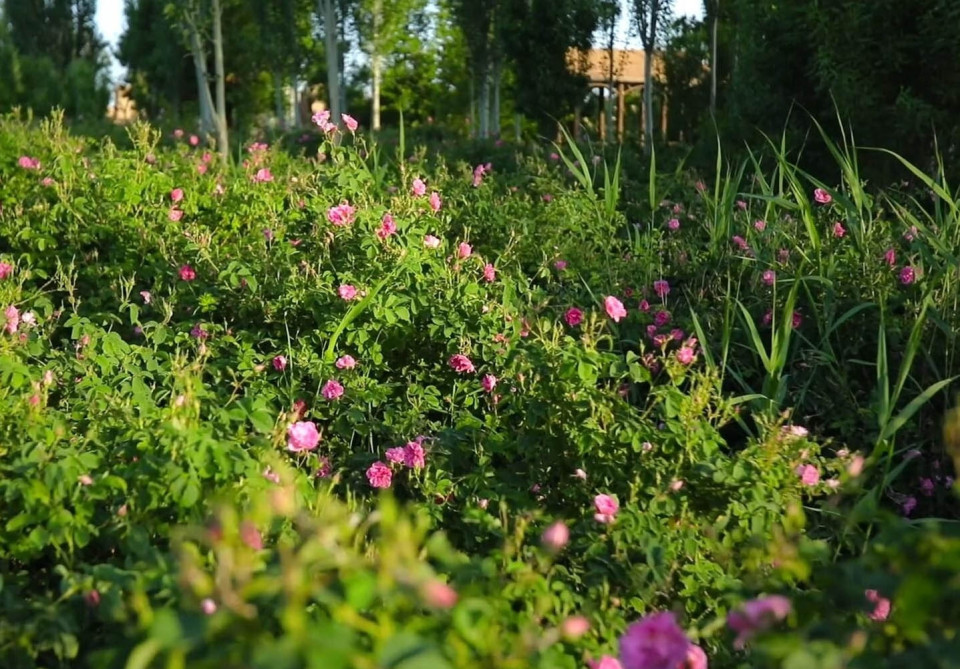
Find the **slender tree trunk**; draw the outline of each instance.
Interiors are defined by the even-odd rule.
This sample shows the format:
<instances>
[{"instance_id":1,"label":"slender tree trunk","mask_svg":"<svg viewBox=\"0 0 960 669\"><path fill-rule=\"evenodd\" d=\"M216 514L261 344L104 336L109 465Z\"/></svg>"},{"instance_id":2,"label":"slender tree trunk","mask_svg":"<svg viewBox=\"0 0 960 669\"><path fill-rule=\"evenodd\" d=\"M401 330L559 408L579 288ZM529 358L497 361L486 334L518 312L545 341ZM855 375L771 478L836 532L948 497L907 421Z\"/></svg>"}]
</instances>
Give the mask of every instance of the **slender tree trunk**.
<instances>
[{"instance_id":1,"label":"slender tree trunk","mask_svg":"<svg viewBox=\"0 0 960 669\"><path fill-rule=\"evenodd\" d=\"M301 100L300 83L296 72L294 71L291 75L290 81L292 82L292 93L291 100L293 121L293 125L295 128L299 128L303 122L301 111Z\"/></svg>"},{"instance_id":2,"label":"slender tree trunk","mask_svg":"<svg viewBox=\"0 0 960 669\"><path fill-rule=\"evenodd\" d=\"M479 135L481 139L485 139L489 137L489 130L490 126L489 122L490 89L490 84L488 68L485 62L479 72L480 78L479 112L480 116L479 123Z\"/></svg>"},{"instance_id":3,"label":"slender tree trunk","mask_svg":"<svg viewBox=\"0 0 960 669\"><path fill-rule=\"evenodd\" d=\"M382 60L380 54L374 53L371 59L372 87L372 96L371 127L374 132L380 131L381 126L381 89L382 67Z\"/></svg>"},{"instance_id":4,"label":"slender tree trunk","mask_svg":"<svg viewBox=\"0 0 960 669\"><path fill-rule=\"evenodd\" d=\"M522 121L521 116L519 112L515 112L514 117L515 140L519 143L522 138L522 129L521 131Z\"/></svg>"},{"instance_id":5,"label":"slender tree trunk","mask_svg":"<svg viewBox=\"0 0 960 669\"><path fill-rule=\"evenodd\" d=\"M471 137L476 138L478 130L477 129L477 118L476 101L474 76L471 75L469 83L469 109L470 133Z\"/></svg>"},{"instance_id":6,"label":"slender tree trunk","mask_svg":"<svg viewBox=\"0 0 960 669\"><path fill-rule=\"evenodd\" d=\"M606 116L606 127L612 127L612 108L615 72L614 56L615 36L615 26L612 21L608 38L609 75L608 79L610 95L605 98L605 104L604 113Z\"/></svg>"},{"instance_id":7,"label":"slender tree trunk","mask_svg":"<svg viewBox=\"0 0 960 669\"><path fill-rule=\"evenodd\" d=\"M711 117L715 117L716 113L717 82L718 70L718 31L720 0L714 0L713 14L711 36L711 67L710 110Z\"/></svg>"},{"instance_id":8,"label":"slender tree trunk","mask_svg":"<svg viewBox=\"0 0 960 669\"><path fill-rule=\"evenodd\" d=\"M275 115L278 126L282 129L286 129L286 122L284 98L283 83L282 75L279 71L275 71L273 75L274 83L274 93Z\"/></svg>"},{"instance_id":9,"label":"slender tree trunk","mask_svg":"<svg viewBox=\"0 0 960 669\"><path fill-rule=\"evenodd\" d=\"M372 35L370 40L371 72L371 84L372 88L371 95L371 127L374 132L379 131L381 127L381 99L382 63L381 30L383 7L383 0L375 0L372 9Z\"/></svg>"},{"instance_id":10,"label":"slender tree trunk","mask_svg":"<svg viewBox=\"0 0 960 669\"><path fill-rule=\"evenodd\" d=\"M501 113L501 89L502 67L499 57L493 66L493 92L490 113L491 132L493 136L499 138L501 131L500 115Z\"/></svg>"},{"instance_id":11,"label":"slender tree trunk","mask_svg":"<svg viewBox=\"0 0 960 669\"><path fill-rule=\"evenodd\" d=\"M652 66L653 56L653 48L645 49L644 80L644 108L645 113L644 124L644 149L645 155L649 156L652 149L653 137L653 91L654 87L653 82Z\"/></svg>"},{"instance_id":12,"label":"slender tree trunk","mask_svg":"<svg viewBox=\"0 0 960 669\"><path fill-rule=\"evenodd\" d=\"M336 15L334 9L334 0L320 0L320 10L323 16L327 73L328 104L331 115L331 122L339 122L341 111L340 105L338 40Z\"/></svg>"},{"instance_id":13,"label":"slender tree trunk","mask_svg":"<svg viewBox=\"0 0 960 669\"><path fill-rule=\"evenodd\" d=\"M217 108L216 117L218 144L221 160L224 164L228 161L229 151L227 121L225 103L225 79L223 49L222 22L222 12L220 0L213 0L213 31L216 86L216 104Z\"/></svg>"},{"instance_id":14,"label":"slender tree trunk","mask_svg":"<svg viewBox=\"0 0 960 669\"><path fill-rule=\"evenodd\" d=\"M340 100L340 108L342 113L348 113L346 80L345 76L345 51L338 49L339 59L339 72L340 80L339 84ZM340 42L346 43L346 12L342 3L340 6L341 10L339 16L339 36Z\"/></svg>"},{"instance_id":15,"label":"slender tree trunk","mask_svg":"<svg viewBox=\"0 0 960 669\"><path fill-rule=\"evenodd\" d=\"M190 37L190 49L194 63L197 82L200 117L200 129L202 134L208 134L214 132L213 103L210 92L204 52L198 29L194 21L190 20L188 26Z\"/></svg>"}]
</instances>

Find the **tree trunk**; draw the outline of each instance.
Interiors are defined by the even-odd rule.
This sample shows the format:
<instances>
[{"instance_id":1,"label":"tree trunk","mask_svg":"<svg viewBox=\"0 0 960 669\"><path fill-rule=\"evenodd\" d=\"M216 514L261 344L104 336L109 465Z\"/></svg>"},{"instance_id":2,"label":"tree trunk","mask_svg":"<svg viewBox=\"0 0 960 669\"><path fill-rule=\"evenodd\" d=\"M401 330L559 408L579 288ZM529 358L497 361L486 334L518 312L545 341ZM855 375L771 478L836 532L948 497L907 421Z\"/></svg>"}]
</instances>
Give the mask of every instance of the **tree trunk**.
<instances>
[{"instance_id":1,"label":"tree trunk","mask_svg":"<svg viewBox=\"0 0 960 669\"><path fill-rule=\"evenodd\" d=\"M644 128L644 149L645 155L649 156L652 149L653 137L653 88L652 69L653 51L651 47L645 51L644 82L644 105L645 109Z\"/></svg>"},{"instance_id":2,"label":"tree trunk","mask_svg":"<svg viewBox=\"0 0 960 669\"><path fill-rule=\"evenodd\" d=\"M340 51L338 43L339 67L339 73L340 79L339 83L340 103L340 107L341 113L348 113L346 80L345 67L345 51ZM346 42L346 12L342 3L340 4L339 24L339 38L341 42Z\"/></svg>"},{"instance_id":3,"label":"tree trunk","mask_svg":"<svg viewBox=\"0 0 960 669\"><path fill-rule=\"evenodd\" d=\"M493 67L493 93L490 112L491 132L493 136L499 138L501 130L500 118L501 108L501 88L502 68L499 58Z\"/></svg>"},{"instance_id":4,"label":"tree trunk","mask_svg":"<svg viewBox=\"0 0 960 669\"><path fill-rule=\"evenodd\" d=\"M291 76L290 80L292 83L292 92L291 101L293 124L293 128L299 128L303 123L301 111L301 102L300 83L296 71L294 71Z\"/></svg>"},{"instance_id":5,"label":"tree trunk","mask_svg":"<svg viewBox=\"0 0 960 669\"><path fill-rule=\"evenodd\" d=\"M222 28L222 13L220 0L213 0L213 31L216 86L216 104L217 108L216 115L218 149L219 149L221 160L224 164L228 161L229 151L226 110L225 105L225 81Z\"/></svg>"},{"instance_id":6,"label":"tree trunk","mask_svg":"<svg viewBox=\"0 0 960 669\"><path fill-rule=\"evenodd\" d=\"M381 103L380 99L381 93L382 62L380 54L374 53L371 59L372 87L372 94L371 127L374 132L380 131L381 126Z\"/></svg>"},{"instance_id":7,"label":"tree trunk","mask_svg":"<svg viewBox=\"0 0 960 669\"><path fill-rule=\"evenodd\" d=\"M198 29L193 21L188 21L188 28L190 35L190 48L195 67L195 73L197 81L198 99L200 110L200 126L201 134L208 134L213 132L215 128L213 116L213 102L210 92L204 52Z\"/></svg>"},{"instance_id":8,"label":"tree trunk","mask_svg":"<svg viewBox=\"0 0 960 669\"><path fill-rule=\"evenodd\" d=\"M480 118L479 121L479 138L484 139L489 138L489 123L490 85L488 69L485 63L479 70L480 84L479 109Z\"/></svg>"},{"instance_id":9,"label":"tree trunk","mask_svg":"<svg viewBox=\"0 0 960 669\"><path fill-rule=\"evenodd\" d=\"M382 0L375 0L372 9L372 33L370 41L371 79L371 127L374 132L379 131L381 127L381 99L382 61L381 32L383 5Z\"/></svg>"},{"instance_id":10,"label":"tree trunk","mask_svg":"<svg viewBox=\"0 0 960 669\"><path fill-rule=\"evenodd\" d=\"M711 45L711 64L710 113L713 118L716 114L717 78L718 66L718 34L719 10L720 0L714 0L714 8L712 24Z\"/></svg>"},{"instance_id":11,"label":"tree trunk","mask_svg":"<svg viewBox=\"0 0 960 669\"><path fill-rule=\"evenodd\" d=\"M274 82L275 108L275 115L278 126L282 130L286 128L286 121L283 86L283 79L280 72L276 71L273 75Z\"/></svg>"},{"instance_id":12,"label":"tree trunk","mask_svg":"<svg viewBox=\"0 0 960 669\"><path fill-rule=\"evenodd\" d=\"M608 56L609 60L608 89L610 95L605 98L605 106L603 111L606 116L606 127L612 127L612 112L613 92L615 88L614 82L615 76L614 50L615 42L615 24L611 21L610 31L608 37Z\"/></svg>"},{"instance_id":13,"label":"tree trunk","mask_svg":"<svg viewBox=\"0 0 960 669\"><path fill-rule=\"evenodd\" d=\"M340 105L338 40L336 16L334 9L333 0L318 0L320 4L319 11L323 14L327 75L327 88L329 109L331 113L331 122L336 123L340 120L341 109Z\"/></svg>"},{"instance_id":14,"label":"tree trunk","mask_svg":"<svg viewBox=\"0 0 960 669\"><path fill-rule=\"evenodd\" d=\"M477 135L477 117L475 89L475 84L474 77L471 75L469 83L469 96L470 100L469 107L470 136L474 139Z\"/></svg>"}]
</instances>

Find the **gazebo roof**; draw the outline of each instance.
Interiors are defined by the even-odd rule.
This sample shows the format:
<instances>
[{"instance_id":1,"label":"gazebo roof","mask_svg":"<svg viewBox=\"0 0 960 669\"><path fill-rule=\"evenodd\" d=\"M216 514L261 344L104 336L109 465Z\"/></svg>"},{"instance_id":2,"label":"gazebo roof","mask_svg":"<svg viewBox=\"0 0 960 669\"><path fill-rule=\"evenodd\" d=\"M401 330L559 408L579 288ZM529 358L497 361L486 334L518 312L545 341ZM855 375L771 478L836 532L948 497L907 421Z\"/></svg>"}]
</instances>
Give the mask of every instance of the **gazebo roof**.
<instances>
[{"instance_id":1,"label":"gazebo roof","mask_svg":"<svg viewBox=\"0 0 960 669\"><path fill-rule=\"evenodd\" d=\"M571 49L566 56L570 70L586 77L590 84L605 84L611 81L610 51L605 49L592 49L585 51ZM615 50L613 52L613 82L629 85L638 85L644 83L645 53L641 50ZM662 56L658 53L654 55L653 70L654 77L663 79L664 67Z\"/></svg>"}]
</instances>

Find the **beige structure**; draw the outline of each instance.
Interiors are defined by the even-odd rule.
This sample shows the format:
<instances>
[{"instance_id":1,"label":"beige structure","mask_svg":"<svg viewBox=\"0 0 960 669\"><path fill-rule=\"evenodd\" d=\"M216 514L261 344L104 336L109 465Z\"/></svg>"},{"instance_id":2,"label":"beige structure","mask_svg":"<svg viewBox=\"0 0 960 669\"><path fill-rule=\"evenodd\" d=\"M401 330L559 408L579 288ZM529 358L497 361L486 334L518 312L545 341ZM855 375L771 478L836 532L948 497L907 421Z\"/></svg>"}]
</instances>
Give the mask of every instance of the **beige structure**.
<instances>
[{"instance_id":1,"label":"beige structure","mask_svg":"<svg viewBox=\"0 0 960 669\"><path fill-rule=\"evenodd\" d=\"M598 127L601 140L606 140L607 132L604 99L606 95L616 95L617 104L616 119L617 140L623 142L626 112L625 99L628 93L635 90L642 90L645 84L645 68L646 54L639 50L613 50L611 60L611 51L604 49L592 49L587 51L571 50L568 54L568 63L571 71L586 77L590 88L600 88L600 109L598 115ZM656 53L651 67L654 79L663 81L665 73L663 59ZM667 132L667 105L665 96L662 95L660 131L665 137ZM578 105L575 113L574 130L575 137L579 138L582 111ZM641 133L642 138L645 119L644 107L641 101L640 115Z\"/></svg>"},{"instance_id":2,"label":"beige structure","mask_svg":"<svg viewBox=\"0 0 960 669\"><path fill-rule=\"evenodd\" d=\"M139 115L135 102L131 96L131 86L128 84L120 84L115 87L114 94L114 103L108 107L107 112L108 119L117 124L125 124L130 123L138 119Z\"/></svg>"}]
</instances>

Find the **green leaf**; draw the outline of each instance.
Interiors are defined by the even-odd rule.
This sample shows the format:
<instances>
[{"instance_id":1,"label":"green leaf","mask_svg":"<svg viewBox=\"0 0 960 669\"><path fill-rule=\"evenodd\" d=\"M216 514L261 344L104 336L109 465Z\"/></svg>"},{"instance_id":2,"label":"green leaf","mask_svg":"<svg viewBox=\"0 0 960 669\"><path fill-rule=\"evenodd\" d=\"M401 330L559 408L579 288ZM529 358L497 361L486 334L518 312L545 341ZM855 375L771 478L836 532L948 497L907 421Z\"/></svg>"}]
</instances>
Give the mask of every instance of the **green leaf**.
<instances>
[{"instance_id":1,"label":"green leaf","mask_svg":"<svg viewBox=\"0 0 960 669\"><path fill-rule=\"evenodd\" d=\"M148 639L140 644L133 650L128 658L125 669L148 669L153 660L158 654L162 648L161 642L156 639Z\"/></svg>"}]
</instances>

